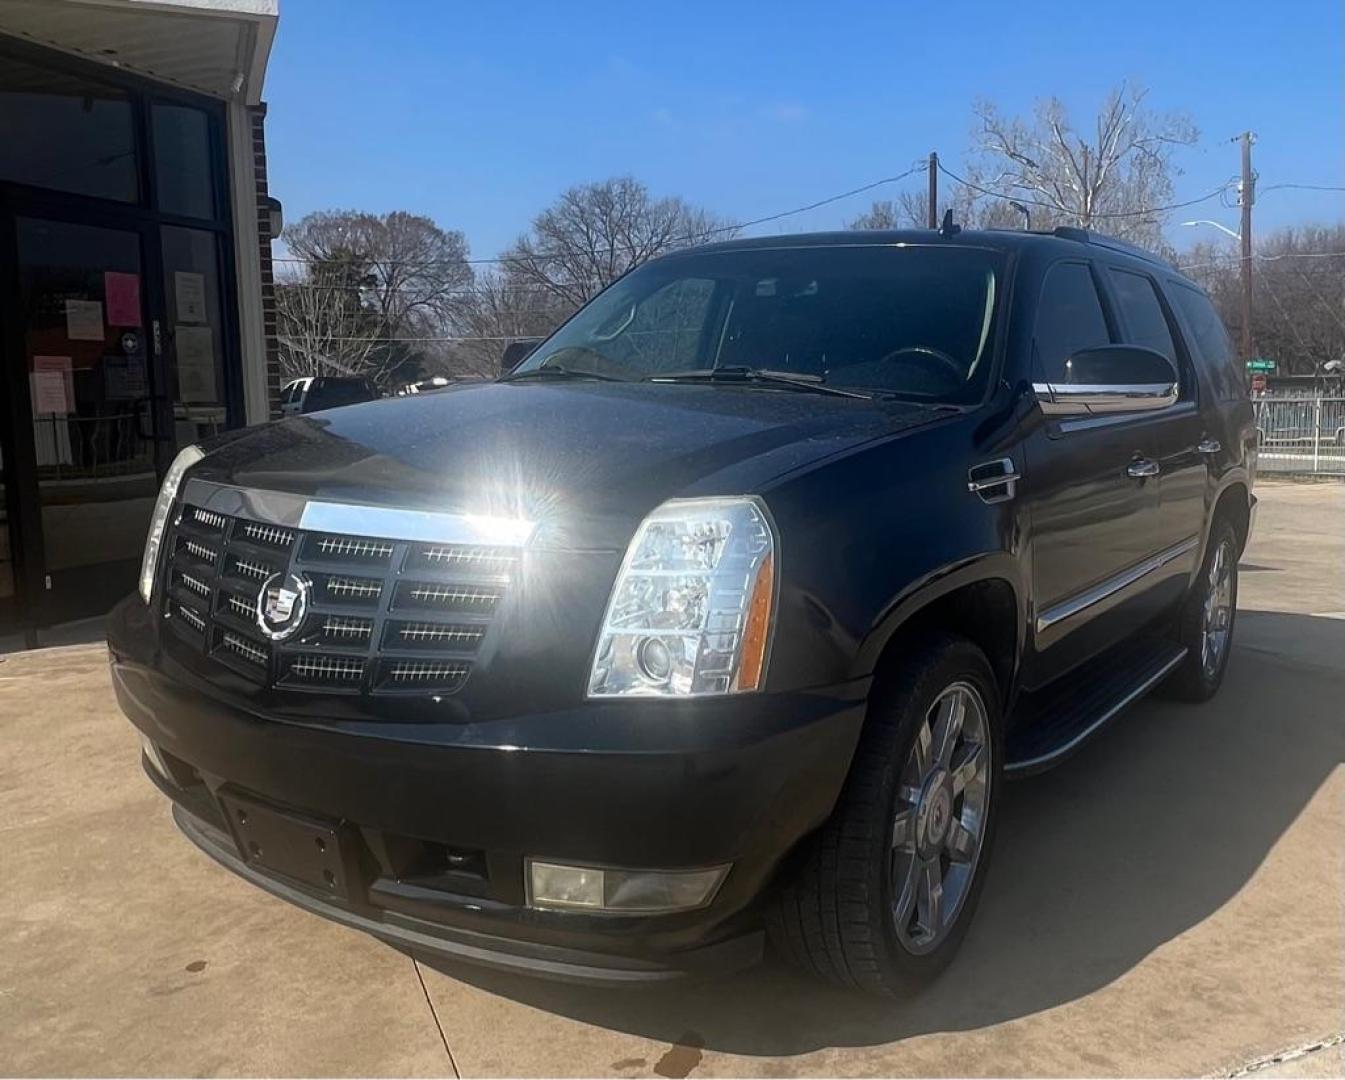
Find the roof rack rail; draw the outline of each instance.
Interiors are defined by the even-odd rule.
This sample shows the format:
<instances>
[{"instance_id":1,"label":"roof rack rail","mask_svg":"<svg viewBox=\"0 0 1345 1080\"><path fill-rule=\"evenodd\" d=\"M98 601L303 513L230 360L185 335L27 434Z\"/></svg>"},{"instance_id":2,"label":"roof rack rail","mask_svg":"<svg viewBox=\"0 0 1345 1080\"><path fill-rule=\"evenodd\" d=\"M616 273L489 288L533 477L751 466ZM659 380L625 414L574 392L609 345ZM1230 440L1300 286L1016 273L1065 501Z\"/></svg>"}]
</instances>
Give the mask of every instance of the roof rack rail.
<instances>
[{"instance_id":1,"label":"roof rack rail","mask_svg":"<svg viewBox=\"0 0 1345 1080\"><path fill-rule=\"evenodd\" d=\"M1149 262L1164 266L1168 265L1161 257L1150 251L1132 243L1082 228L1071 226L1058 226L1050 231L1054 236L1100 247L1137 257Z\"/></svg>"}]
</instances>

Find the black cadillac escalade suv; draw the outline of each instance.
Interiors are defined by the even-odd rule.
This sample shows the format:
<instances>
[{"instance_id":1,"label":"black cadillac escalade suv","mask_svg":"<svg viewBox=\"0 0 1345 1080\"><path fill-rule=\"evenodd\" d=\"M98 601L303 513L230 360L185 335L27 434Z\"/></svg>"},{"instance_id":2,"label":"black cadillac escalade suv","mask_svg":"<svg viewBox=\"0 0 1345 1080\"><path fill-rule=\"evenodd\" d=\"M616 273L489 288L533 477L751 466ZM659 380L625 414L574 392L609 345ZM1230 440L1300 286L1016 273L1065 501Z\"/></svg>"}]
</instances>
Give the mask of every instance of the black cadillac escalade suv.
<instances>
[{"instance_id":1,"label":"black cadillac escalade suv","mask_svg":"<svg viewBox=\"0 0 1345 1080\"><path fill-rule=\"evenodd\" d=\"M921 984L951 959L984 884L1005 778L1054 765L1151 687L1197 702L1218 690L1231 649L1239 559L1252 524L1255 429L1242 378L1208 298L1173 269L1130 247L1074 229L1037 234L945 230L753 239L684 251L643 265L608 288L498 382L296 417L183 451L166 477L147 544L140 592L115 609L108 634L117 699L144 737L144 764L187 836L230 870L296 904L417 951L574 980L627 984L750 964L766 940L807 969L841 983L891 993Z\"/></svg>"}]
</instances>

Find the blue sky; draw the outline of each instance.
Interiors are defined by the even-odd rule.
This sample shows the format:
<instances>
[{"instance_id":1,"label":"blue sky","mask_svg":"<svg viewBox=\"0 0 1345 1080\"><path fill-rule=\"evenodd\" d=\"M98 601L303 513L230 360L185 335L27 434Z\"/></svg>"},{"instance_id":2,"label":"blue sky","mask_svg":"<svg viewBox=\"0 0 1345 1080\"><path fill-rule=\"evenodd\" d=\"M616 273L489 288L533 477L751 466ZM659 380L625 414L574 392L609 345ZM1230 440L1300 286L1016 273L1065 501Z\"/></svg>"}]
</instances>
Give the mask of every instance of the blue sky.
<instances>
[{"instance_id":1,"label":"blue sky","mask_svg":"<svg viewBox=\"0 0 1345 1080\"><path fill-rule=\"evenodd\" d=\"M1179 153L1178 199L1214 190L1239 169L1234 135L1248 127L1259 134L1253 157L1263 187L1278 183L1345 185L1345 130L1341 0L1079 3L700 3L492 3L479 0L284 0L266 88L271 186L291 221L314 209L411 210L466 233L475 257L496 256L566 186L622 173L635 174L656 194L675 194L740 221L787 209L902 171L933 148L956 169L968 150L972 102L985 96L1010 113L1029 111L1035 99L1057 94L1080 121L1089 119L1109 88L1124 78L1146 85L1156 110L1185 110L1201 131L1200 143ZM1258 202L1254 229L1345 219L1345 194L1280 190ZM782 232L837 227L896 185L771 225ZM1237 212L1213 200L1176 216L1213 218L1236 228ZM1214 231L1172 228L1171 238L1180 248Z\"/></svg>"}]
</instances>

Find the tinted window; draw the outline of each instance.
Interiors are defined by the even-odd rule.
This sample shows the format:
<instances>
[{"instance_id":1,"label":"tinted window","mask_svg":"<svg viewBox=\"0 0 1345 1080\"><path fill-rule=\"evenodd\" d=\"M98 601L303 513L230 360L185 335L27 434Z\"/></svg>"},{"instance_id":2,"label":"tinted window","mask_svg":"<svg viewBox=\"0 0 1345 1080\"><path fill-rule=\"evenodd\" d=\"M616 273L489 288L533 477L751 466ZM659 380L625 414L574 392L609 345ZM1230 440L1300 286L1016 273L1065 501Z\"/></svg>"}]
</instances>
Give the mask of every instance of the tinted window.
<instances>
[{"instance_id":1,"label":"tinted window","mask_svg":"<svg viewBox=\"0 0 1345 1080\"><path fill-rule=\"evenodd\" d=\"M1234 361L1231 343L1226 329L1208 297L1191 287L1174 281L1167 292L1184 318L1194 345L1194 350L1206 372L1217 397L1221 400L1236 400L1247 396L1245 377Z\"/></svg>"},{"instance_id":2,"label":"tinted window","mask_svg":"<svg viewBox=\"0 0 1345 1080\"><path fill-rule=\"evenodd\" d=\"M759 248L687 253L646 264L611 286L543 344L518 368L520 372L554 365L635 380L675 370L738 367L772 369L821 379L830 384L947 401L979 400L990 371L1000 255L977 248L864 246Z\"/></svg>"},{"instance_id":3,"label":"tinted window","mask_svg":"<svg viewBox=\"0 0 1345 1080\"><path fill-rule=\"evenodd\" d=\"M1066 361L1079 350L1110 344L1110 334L1090 269L1082 263L1058 263L1049 270L1041 294L1035 328L1036 379L1048 382L1067 382Z\"/></svg>"},{"instance_id":4,"label":"tinted window","mask_svg":"<svg viewBox=\"0 0 1345 1080\"><path fill-rule=\"evenodd\" d=\"M1175 365L1177 357L1172 335L1152 281L1143 275L1113 268L1109 271L1129 343L1153 349L1163 354Z\"/></svg>"},{"instance_id":5,"label":"tinted window","mask_svg":"<svg viewBox=\"0 0 1345 1080\"><path fill-rule=\"evenodd\" d=\"M215 199L211 167L212 159L209 132L209 116L200 109L178 105L154 104L152 108L153 142L159 208L167 212L208 219L215 215Z\"/></svg>"},{"instance_id":6,"label":"tinted window","mask_svg":"<svg viewBox=\"0 0 1345 1080\"><path fill-rule=\"evenodd\" d=\"M311 385L303 406L304 413L372 400L375 394L369 385L362 380L348 379L315 379Z\"/></svg>"},{"instance_id":7,"label":"tinted window","mask_svg":"<svg viewBox=\"0 0 1345 1080\"><path fill-rule=\"evenodd\" d=\"M130 101L122 91L57 71L40 68L6 57L0 58L0 179L34 186L128 202L139 199L133 115Z\"/></svg>"}]
</instances>

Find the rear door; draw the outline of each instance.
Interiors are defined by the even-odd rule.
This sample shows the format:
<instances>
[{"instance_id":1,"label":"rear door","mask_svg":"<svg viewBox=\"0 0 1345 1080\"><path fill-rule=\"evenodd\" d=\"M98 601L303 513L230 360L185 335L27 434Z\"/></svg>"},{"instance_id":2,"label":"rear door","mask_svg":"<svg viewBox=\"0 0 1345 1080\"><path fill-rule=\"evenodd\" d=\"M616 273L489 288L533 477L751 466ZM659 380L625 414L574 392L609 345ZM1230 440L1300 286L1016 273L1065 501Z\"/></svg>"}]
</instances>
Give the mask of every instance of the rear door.
<instances>
[{"instance_id":1,"label":"rear door","mask_svg":"<svg viewBox=\"0 0 1345 1080\"><path fill-rule=\"evenodd\" d=\"M1148 414L1042 418L1026 438L1027 495L1031 525L1033 594L1033 648L1024 663L1024 680L1029 689L1047 682L1139 629L1150 615L1143 584L1126 583L1129 576L1164 545L1159 522L1159 485L1151 479L1131 477L1128 466L1157 452L1161 421ZM1055 263L1046 271L1035 320L1032 349L1033 382L1070 382L1065 366L1078 350L1120 341L1120 330L1090 261L1069 259Z\"/></svg>"},{"instance_id":2,"label":"rear door","mask_svg":"<svg viewBox=\"0 0 1345 1080\"><path fill-rule=\"evenodd\" d=\"M1201 449L1213 436L1202 416L1201 390L1192 358L1177 327L1176 320L1154 277L1131 266L1107 265L1104 277L1112 293L1123 341L1157 350L1168 358L1179 373L1180 393L1177 404L1150 416L1148 454L1159 464L1156 536L1160 551L1170 552L1185 547L1189 550L1167 562L1155 576L1154 587L1171 600L1179 599L1186 585L1186 574L1193 569L1210 489L1207 455Z\"/></svg>"}]
</instances>

